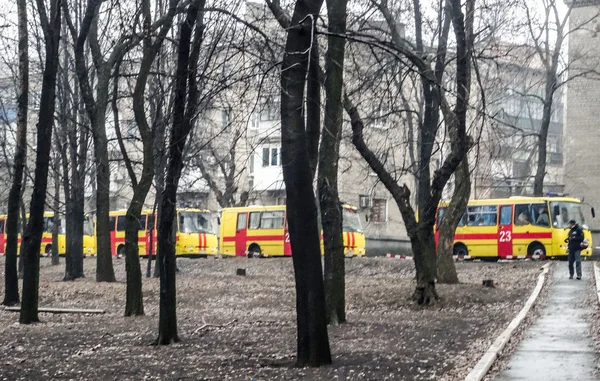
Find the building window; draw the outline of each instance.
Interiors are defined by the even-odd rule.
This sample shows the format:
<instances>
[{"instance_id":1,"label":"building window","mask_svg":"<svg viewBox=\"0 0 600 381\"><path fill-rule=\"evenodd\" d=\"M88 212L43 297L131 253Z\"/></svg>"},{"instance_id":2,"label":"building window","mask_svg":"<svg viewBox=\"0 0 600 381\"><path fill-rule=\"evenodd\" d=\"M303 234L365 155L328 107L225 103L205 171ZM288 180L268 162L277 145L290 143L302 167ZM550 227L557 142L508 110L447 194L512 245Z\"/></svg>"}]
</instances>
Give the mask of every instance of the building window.
<instances>
[{"instance_id":1,"label":"building window","mask_svg":"<svg viewBox=\"0 0 600 381\"><path fill-rule=\"evenodd\" d=\"M222 127L223 129L227 129L231 122L231 109L227 108L225 108L221 110L221 115Z\"/></svg>"},{"instance_id":2,"label":"building window","mask_svg":"<svg viewBox=\"0 0 600 381\"><path fill-rule=\"evenodd\" d=\"M249 157L249 173L252 174L254 173L254 153L251 153Z\"/></svg>"},{"instance_id":3,"label":"building window","mask_svg":"<svg viewBox=\"0 0 600 381\"><path fill-rule=\"evenodd\" d=\"M374 198L372 201L371 212L371 222L381 223L387 221L387 200L385 199Z\"/></svg>"},{"instance_id":4,"label":"building window","mask_svg":"<svg viewBox=\"0 0 600 381\"><path fill-rule=\"evenodd\" d=\"M371 206L371 200L370 196L366 195L359 195L359 207L363 209L365 209Z\"/></svg>"},{"instance_id":5,"label":"building window","mask_svg":"<svg viewBox=\"0 0 600 381\"><path fill-rule=\"evenodd\" d=\"M279 119L280 106L279 102L277 102L270 98L266 98L261 107L260 114L260 121L274 121Z\"/></svg>"},{"instance_id":6,"label":"building window","mask_svg":"<svg viewBox=\"0 0 600 381\"><path fill-rule=\"evenodd\" d=\"M275 148L271 148L265 147L262 151L263 156L262 159L262 166L265 167L272 166L276 166L280 165L280 159L279 161L280 152L280 148L276 147Z\"/></svg>"}]
</instances>

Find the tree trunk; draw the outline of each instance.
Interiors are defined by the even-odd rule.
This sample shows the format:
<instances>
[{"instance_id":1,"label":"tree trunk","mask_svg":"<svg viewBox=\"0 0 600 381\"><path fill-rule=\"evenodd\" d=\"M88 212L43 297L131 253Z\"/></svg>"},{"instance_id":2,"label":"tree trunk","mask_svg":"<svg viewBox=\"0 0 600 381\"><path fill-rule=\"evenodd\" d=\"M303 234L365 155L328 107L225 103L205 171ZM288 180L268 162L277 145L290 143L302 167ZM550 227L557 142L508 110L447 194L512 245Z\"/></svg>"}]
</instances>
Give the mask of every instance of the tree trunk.
<instances>
[{"instance_id":1,"label":"tree trunk","mask_svg":"<svg viewBox=\"0 0 600 381\"><path fill-rule=\"evenodd\" d=\"M16 142L13 171L13 181L9 192L8 205L8 213L6 225L7 240L5 254L5 296L2 304L9 306L19 303L17 260L19 225L19 206L21 205L24 169L27 158L27 124L29 81L29 76L27 4L26 0L17 0L18 22L18 44L19 66L19 85L17 101L17 125Z\"/></svg>"},{"instance_id":2,"label":"tree trunk","mask_svg":"<svg viewBox=\"0 0 600 381\"><path fill-rule=\"evenodd\" d=\"M417 285L412 298L419 304L429 306L433 305L437 302L438 298L435 286L436 270L436 262L435 243L433 231L433 226L419 225L416 239L417 245L413 244L413 249L415 261L419 260L421 271L417 273Z\"/></svg>"},{"instance_id":3,"label":"tree trunk","mask_svg":"<svg viewBox=\"0 0 600 381\"><path fill-rule=\"evenodd\" d=\"M20 210L20 215L19 232L21 235L21 237L24 237L27 225L27 216L26 207L23 198L23 192L21 193ZM19 249L18 272L18 278L21 279L23 278L24 266L24 246L21 242Z\"/></svg>"},{"instance_id":4,"label":"tree trunk","mask_svg":"<svg viewBox=\"0 0 600 381\"><path fill-rule=\"evenodd\" d=\"M339 152L343 120L342 94L344 62L345 40L331 34L328 38L328 51L326 57L326 72L325 89L326 95L325 120L319 153L318 191L324 239L324 270L327 320L329 324L345 323L345 269L343 239L343 216L338 191L338 174ZM347 0L326 0L329 22L328 31L333 34L344 34L346 30L346 16Z\"/></svg>"},{"instance_id":5,"label":"tree trunk","mask_svg":"<svg viewBox=\"0 0 600 381\"><path fill-rule=\"evenodd\" d=\"M45 38L45 63L39 109L37 129L36 162L34 185L30 208L30 216L22 243L24 247L24 271L22 300L20 318L20 323L27 324L39 321L38 314L39 264L40 260L39 256L42 236L44 229L44 212L46 197L48 174L55 106L56 82L59 58L60 27L61 23L60 0L51 1L50 19L43 10L45 5L43 0L37 0L37 5Z\"/></svg>"},{"instance_id":6,"label":"tree trunk","mask_svg":"<svg viewBox=\"0 0 600 381\"><path fill-rule=\"evenodd\" d=\"M457 100L454 112L450 112L444 103L442 109L450 129L450 134L453 146L460 143L459 129L466 132L466 111L469 101L471 78L471 53L473 46L473 27L475 0L466 0L466 15L462 23L463 16L460 7L460 2L452 4L453 23L457 40L457 87L462 88L457 93ZM468 149L463 151L463 158L455 172L455 185L451 202L447 209L439 231L437 266L437 279L439 283L445 283L454 284L459 282L453 257L454 245L454 235L457 227L466 209L471 191L471 183L468 156ZM472 148L470 142L468 148Z\"/></svg>"},{"instance_id":7,"label":"tree trunk","mask_svg":"<svg viewBox=\"0 0 600 381\"><path fill-rule=\"evenodd\" d=\"M296 286L297 332L297 357L296 362L298 366L319 366L332 363L328 338L324 285L322 271L316 201L312 185L312 173L307 134L309 129L305 126L304 115L304 91L310 58L308 54L299 52L311 52L312 33L323 1L318 0L296 1L292 22L293 28L288 30L281 76L282 165L287 199L286 210L293 256ZM307 103L314 101L308 98Z\"/></svg>"},{"instance_id":8,"label":"tree trunk","mask_svg":"<svg viewBox=\"0 0 600 381\"><path fill-rule=\"evenodd\" d=\"M97 223L96 228L97 250L97 259L96 282L116 282L112 260L109 220L110 204L110 169L108 155L108 142L106 134L105 121L105 117L108 99L108 91L109 73L102 72L98 74L98 81L95 118L95 123L92 123L94 147L94 152L96 164L96 180L97 186L96 203Z\"/></svg>"},{"instance_id":9,"label":"tree trunk","mask_svg":"<svg viewBox=\"0 0 600 381\"><path fill-rule=\"evenodd\" d=\"M58 152L56 152L54 162L54 201L53 199L54 222L52 232L52 239L51 262L52 265L59 265L59 239L60 227L61 221L59 212L60 206L60 174L59 170L61 165L60 161L60 156Z\"/></svg>"},{"instance_id":10,"label":"tree trunk","mask_svg":"<svg viewBox=\"0 0 600 381\"><path fill-rule=\"evenodd\" d=\"M455 284L459 282L455 264L453 257L454 251L454 235L457 227L466 209L470 195L471 189L471 185L468 159L465 154L465 157L455 172L455 187L451 201L445 212L441 225L438 225L439 233L437 252L437 279L438 283Z\"/></svg>"},{"instance_id":11,"label":"tree trunk","mask_svg":"<svg viewBox=\"0 0 600 381\"><path fill-rule=\"evenodd\" d=\"M175 256L176 224L176 199L178 186L183 164L183 156L192 121L196 113L198 94L196 78L198 71L198 61L203 38L204 25L203 21L205 0L193 0L188 7L187 14L180 27L180 32L174 90L175 95L171 136L165 185L160 213L160 218L158 236L160 276L160 295L159 328L158 337L156 341L156 345L166 345L179 341L177 330L176 301L176 260ZM193 40L192 33L195 27Z\"/></svg>"},{"instance_id":12,"label":"tree trunk","mask_svg":"<svg viewBox=\"0 0 600 381\"><path fill-rule=\"evenodd\" d=\"M74 51L76 70L82 96L91 126L94 145L95 170L96 174L96 223L97 259L96 282L116 282L113 265L110 238L109 216L110 206L110 171L108 155L108 141L106 133L106 112L108 105L108 90L111 77L111 67L122 52L115 47L110 62L104 62L100 54L94 55L100 49L97 38L97 22L96 13L102 3L94 0L88 0L81 26L76 41ZM92 94L92 89L90 84L84 48L89 35L93 35L89 42L96 65L97 76L96 81L96 100ZM73 35L75 33L73 26L69 25ZM64 2L64 10L68 9ZM123 49L120 44L119 49Z\"/></svg>"},{"instance_id":13,"label":"tree trunk","mask_svg":"<svg viewBox=\"0 0 600 381\"><path fill-rule=\"evenodd\" d=\"M544 179L546 174L547 152L547 139L551 120L553 96L555 89L554 87L557 80L555 72L548 71L546 75L545 97L543 104L543 111L542 120L539 133L538 150L538 157L535 176L534 179L534 197L540 197L544 195Z\"/></svg>"}]
</instances>

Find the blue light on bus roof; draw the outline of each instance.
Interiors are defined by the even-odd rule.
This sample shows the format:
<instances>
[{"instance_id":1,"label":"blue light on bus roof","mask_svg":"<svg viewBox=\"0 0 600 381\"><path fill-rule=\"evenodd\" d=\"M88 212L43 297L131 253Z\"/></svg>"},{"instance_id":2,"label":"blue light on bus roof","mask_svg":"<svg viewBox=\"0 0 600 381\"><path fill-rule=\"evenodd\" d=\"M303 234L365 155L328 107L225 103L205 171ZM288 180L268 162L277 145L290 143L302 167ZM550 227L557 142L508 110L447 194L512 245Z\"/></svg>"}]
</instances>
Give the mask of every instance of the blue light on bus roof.
<instances>
[{"instance_id":1,"label":"blue light on bus roof","mask_svg":"<svg viewBox=\"0 0 600 381\"><path fill-rule=\"evenodd\" d=\"M564 197L568 195L569 194L564 193L552 192L547 192L546 196L547 195L549 197Z\"/></svg>"}]
</instances>

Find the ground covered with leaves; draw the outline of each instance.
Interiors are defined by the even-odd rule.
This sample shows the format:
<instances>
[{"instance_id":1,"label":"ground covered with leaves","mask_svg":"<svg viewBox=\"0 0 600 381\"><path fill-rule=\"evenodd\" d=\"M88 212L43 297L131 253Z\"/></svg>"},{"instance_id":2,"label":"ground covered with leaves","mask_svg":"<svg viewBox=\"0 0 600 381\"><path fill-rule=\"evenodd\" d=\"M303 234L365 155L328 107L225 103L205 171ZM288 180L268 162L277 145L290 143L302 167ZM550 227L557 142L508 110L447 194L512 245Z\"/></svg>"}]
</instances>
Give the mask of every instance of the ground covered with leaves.
<instances>
[{"instance_id":1,"label":"ground covered with leaves","mask_svg":"<svg viewBox=\"0 0 600 381\"><path fill-rule=\"evenodd\" d=\"M540 262L493 263L457 263L460 285L437 285L441 300L435 307L423 308L414 305L409 298L414 287L414 267L411 261L377 258L347 259L347 324L330 327L329 335L334 361L334 365L317 369L294 369L295 343L295 297L291 259L252 259L238 258L216 259L178 259L178 319L181 342L167 347L155 347L150 345L157 335L159 279L144 278L144 298L146 317L123 318L125 294L125 260L114 259L118 283L95 283L95 259L87 258L85 264L86 278L71 282L61 282L64 266L51 266L48 258L42 258L40 282L40 306L105 309L104 315L66 315L40 314L42 323L29 326L18 325L18 313L0 310L0 380L42 380L59 379L82 380L425 380L461 380L523 305L535 284L541 266ZM493 279L496 287L488 288L481 285L482 279ZM237 268L246 268L247 276L236 276Z\"/></svg>"}]
</instances>

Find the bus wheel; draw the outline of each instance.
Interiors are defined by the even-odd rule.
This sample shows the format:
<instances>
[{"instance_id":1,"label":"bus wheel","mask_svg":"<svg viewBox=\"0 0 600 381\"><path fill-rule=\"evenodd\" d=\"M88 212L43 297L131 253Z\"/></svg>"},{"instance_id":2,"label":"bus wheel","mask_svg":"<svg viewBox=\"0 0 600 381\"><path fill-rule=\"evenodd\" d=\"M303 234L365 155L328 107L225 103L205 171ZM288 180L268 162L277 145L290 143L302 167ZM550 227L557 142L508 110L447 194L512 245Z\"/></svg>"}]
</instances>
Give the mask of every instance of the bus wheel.
<instances>
[{"instance_id":1,"label":"bus wheel","mask_svg":"<svg viewBox=\"0 0 600 381\"><path fill-rule=\"evenodd\" d=\"M51 245L47 245L45 248L45 256L51 256L52 248L52 246Z\"/></svg>"},{"instance_id":2,"label":"bus wheel","mask_svg":"<svg viewBox=\"0 0 600 381\"><path fill-rule=\"evenodd\" d=\"M454 250L452 255L461 257L460 256L465 257L463 256L468 256L468 251L467 246L461 243L458 243L454 245Z\"/></svg>"},{"instance_id":3,"label":"bus wheel","mask_svg":"<svg viewBox=\"0 0 600 381\"><path fill-rule=\"evenodd\" d=\"M118 247L117 251L117 255L123 258L125 257L125 249L124 245L122 245Z\"/></svg>"},{"instance_id":4,"label":"bus wheel","mask_svg":"<svg viewBox=\"0 0 600 381\"><path fill-rule=\"evenodd\" d=\"M248 258L259 257L261 257L262 251L261 253L261 249L259 245L252 243L248 248Z\"/></svg>"},{"instance_id":5,"label":"bus wheel","mask_svg":"<svg viewBox=\"0 0 600 381\"><path fill-rule=\"evenodd\" d=\"M533 256L534 255L541 257L539 258L545 257L546 253L544 245L540 244L542 243L533 243L528 247L528 251L527 253L529 257Z\"/></svg>"}]
</instances>

